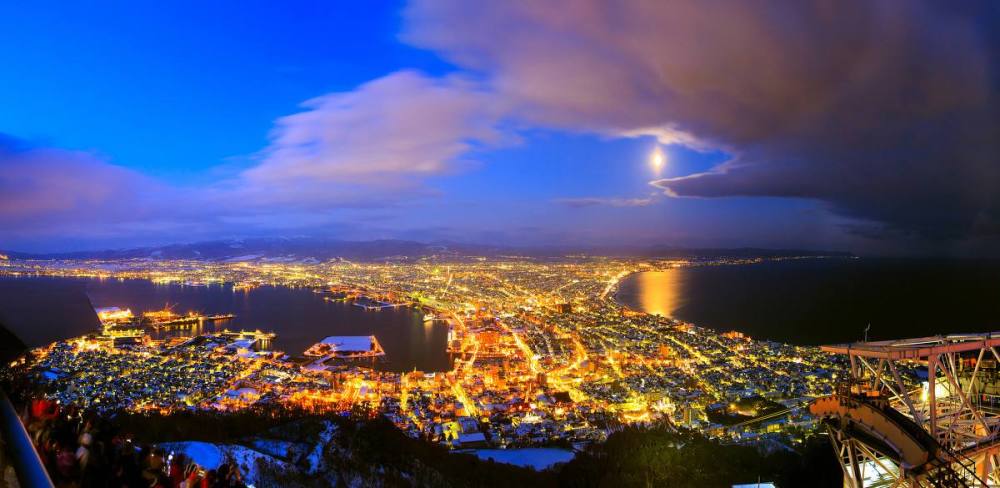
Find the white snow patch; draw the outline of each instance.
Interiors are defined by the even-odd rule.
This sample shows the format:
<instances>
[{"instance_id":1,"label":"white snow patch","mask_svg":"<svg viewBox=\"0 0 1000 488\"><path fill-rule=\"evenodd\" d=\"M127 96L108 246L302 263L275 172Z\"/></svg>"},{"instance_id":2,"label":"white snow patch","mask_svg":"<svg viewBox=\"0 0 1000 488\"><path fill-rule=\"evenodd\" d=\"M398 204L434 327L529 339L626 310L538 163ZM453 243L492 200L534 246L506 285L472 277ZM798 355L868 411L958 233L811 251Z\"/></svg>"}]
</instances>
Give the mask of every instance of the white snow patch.
<instances>
[{"instance_id":1,"label":"white snow patch","mask_svg":"<svg viewBox=\"0 0 1000 488\"><path fill-rule=\"evenodd\" d=\"M324 423L324 429L319 436L319 440L307 458L310 473L315 473L321 468L323 456L322 456L325 446L330 443L337 428L332 422L326 421Z\"/></svg>"},{"instance_id":2,"label":"white snow patch","mask_svg":"<svg viewBox=\"0 0 1000 488\"><path fill-rule=\"evenodd\" d=\"M287 469L289 464L283 461L244 446L227 444L218 444L196 441L165 443L158 445L167 452L182 452L200 466L206 469L215 469L227 459L231 460L236 464L242 475L245 482L249 484L258 484L257 467L257 461L261 459Z\"/></svg>"},{"instance_id":3,"label":"white snow patch","mask_svg":"<svg viewBox=\"0 0 1000 488\"><path fill-rule=\"evenodd\" d=\"M257 461L262 459L275 464L284 468L289 468L288 463L245 447L236 445L228 445L226 450L229 455L233 459L243 475L244 480L250 484L259 484L259 480L257 474Z\"/></svg>"},{"instance_id":4,"label":"white snow patch","mask_svg":"<svg viewBox=\"0 0 1000 488\"><path fill-rule=\"evenodd\" d=\"M205 442L194 441L188 442L177 442L160 444L160 447L168 453L172 452L185 454L190 459L204 469L215 469L222 464L225 456L222 450L214 444Z\"/></svg>"}]
</instances>

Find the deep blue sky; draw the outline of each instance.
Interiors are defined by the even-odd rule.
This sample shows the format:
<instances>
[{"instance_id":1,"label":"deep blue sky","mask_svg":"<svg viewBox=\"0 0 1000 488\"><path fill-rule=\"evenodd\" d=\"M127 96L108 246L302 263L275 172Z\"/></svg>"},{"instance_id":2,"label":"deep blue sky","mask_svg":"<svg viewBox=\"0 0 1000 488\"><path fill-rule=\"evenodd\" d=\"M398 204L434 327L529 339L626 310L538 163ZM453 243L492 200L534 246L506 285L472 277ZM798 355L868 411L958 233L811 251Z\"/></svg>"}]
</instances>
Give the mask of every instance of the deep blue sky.
<instances>
[{"instance_id":1,"label":"deep blue sky","mask_svg":"<svg viewBox=\"0 0 1000 488\"><path fill-rule=\"evenodd\" d=\"M613 16L587 1L530 10L510 5L421 0L414 2L90 2L83 4L28 2L0 10L0 189L1 248L40 251L114 247L260 235L321 235L352 239L393 238L534 244L809 247L877 254L981 254L996 241L996 146L975 135L996 126L977 94L993 99L995 55L990 55L989 7L944 13L917 2L896 4L884 13L848 1L837 20L805 7L789 16L734 9L715 16L697 2L681 2L670 10L624 4ZM855 27L896 21L899 44ZM936 127L951 127L929 148L913 147L912 141ZM667 164L657 171L648 161L657 146L666 152ZM943 182L937 173L949 158L958 180ZM901 102L917 106L914 113L894 113ZM972 152L955 156L956 143ZM912 57L928 69L905 64Z\"/></svg>"},{"instance_id":2,"label":"deep blue sky","mask_svg":"<svg viewBox=\"0 0 1000 488\"><path fill-rule=\"evenodd\" d=\"M308 2L284 5L273 2L241 2L234 4L207 2L99 2L58 5L31 2L7 9L0 18L0 65L6 67L0 81L0 131L64 148L95 150L118 164L139 168L148 173L182 181L228 159L256 152L267 144L267 134L276 118L295 112L300 102L324 93L346 90L405 66L437 74L450 68L433 54L405 46L396 40L400 20L398 3Z\"/></svg>"}]
</instances>

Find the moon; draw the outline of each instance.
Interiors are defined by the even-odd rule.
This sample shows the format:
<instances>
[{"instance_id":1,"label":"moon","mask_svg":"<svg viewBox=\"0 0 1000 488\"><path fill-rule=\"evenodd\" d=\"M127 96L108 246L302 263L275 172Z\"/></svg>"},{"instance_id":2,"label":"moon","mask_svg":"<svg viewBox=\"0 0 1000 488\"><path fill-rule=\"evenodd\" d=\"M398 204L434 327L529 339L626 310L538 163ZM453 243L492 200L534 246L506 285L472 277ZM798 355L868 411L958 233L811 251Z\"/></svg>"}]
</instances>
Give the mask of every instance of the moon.
<instances>
[{"instance_id":1,"label":"moon","mask_svg":"<svg viewBox=\"0 0 1000 488\"><path fill-rule=\"evenodd\" d=\"M660 171L666 163L666 155L661 147L656 147L653 151L650 156L650 164L655 171Z\"/></svg>"}]
</instances>

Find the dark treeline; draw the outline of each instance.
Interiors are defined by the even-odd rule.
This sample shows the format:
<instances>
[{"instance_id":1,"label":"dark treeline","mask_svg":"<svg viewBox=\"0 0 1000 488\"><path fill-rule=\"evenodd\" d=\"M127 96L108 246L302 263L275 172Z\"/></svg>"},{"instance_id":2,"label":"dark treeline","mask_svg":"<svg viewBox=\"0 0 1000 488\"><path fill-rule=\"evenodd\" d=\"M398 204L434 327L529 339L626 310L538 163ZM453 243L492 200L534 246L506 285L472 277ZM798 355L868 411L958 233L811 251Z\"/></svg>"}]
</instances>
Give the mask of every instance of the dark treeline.
<instances>
[{"instance_id":1,"label":"dark treeline","mask_svg":"<svg viewBox=\"0 0 1000 488\"><path fill-rule=\"evenodd\" d=\"M302 442L318 442L322 421L331 421L338 427L334 440L337 449L324 449L325 462L329 468L337 472L339 479L352 478L370 480L374 477L382 486L557 486L555 472L543 472L480 459L473 455L454 453L440 445L408 437L386 419L362 414L342 416L319 415L293 409L271 408L228 413L184 412L167 415L147 414L125 414L116 416L113 422L121 431L130 432L141 442L201 441L221 443L239 442L257 435L266 435L279 430L283 438ZM287 472L272 474L278 482L290 486L304 485L301 473Z\"/></svg>"},{"instance_id":2,"label":"dark treeline","mask_svg":"<svg viewBox=\"0 0 1000 488\"><path fill-rule=\"evenodd\" d=\"M811 437L795 452L780 448L768 454L751 446L724 445L693 432L677 432L664 426L647 429L630 427L612 435L605 443L592 446L588 451L579 454L559 472L559 485L569 487L648 487L659 486L682 487L727 487L734 484L773 481L781 488L805 486L838 488L842 486L842 473L832 453L829 441L825 436L816 435Z\"/></svg>"},{"instance_id":3,"label":"dark treeline","mask_svg":"<svg viewBox=\"0 0 1000 488\"><path fill-rule=\"evenodd\" d=\"M248 411L228 414L184 413L168 415L120 415L113 422L145 441L203 440L213 442L229 442L275 429L294 430L302 441L315 440L320 420L331 420L339 427L334 441L340 454L327 456L329 465L342 472L365 473L378 472L379 481L386 486L498 486L635 487L667 486L676 487L710 487L772 480L783 488L802 486L840 488L843 477L825 435L814 435L794 451L778 448L766 453L756 447L721 444L694 432L677 431L667 426L627 428L610 436L606 443L594 445L567 464L542 472L479 459L472 455L455 453L442 446L406 436L385 418L361 416L323 416L294 411Z\"/></svg>"}]
</instances>

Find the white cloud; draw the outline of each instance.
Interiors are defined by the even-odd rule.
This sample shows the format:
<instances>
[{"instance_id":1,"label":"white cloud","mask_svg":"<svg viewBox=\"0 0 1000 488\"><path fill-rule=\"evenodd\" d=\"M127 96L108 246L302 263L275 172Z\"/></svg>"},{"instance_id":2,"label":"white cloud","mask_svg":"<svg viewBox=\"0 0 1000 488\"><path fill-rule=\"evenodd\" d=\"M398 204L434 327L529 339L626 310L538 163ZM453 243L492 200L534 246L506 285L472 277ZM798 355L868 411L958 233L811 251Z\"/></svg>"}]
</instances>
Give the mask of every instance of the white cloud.
<instances>
[{"instance_id":1,"label":"white cloud","mask_svg":"<svg viewBox=\"0 0 1000 488\"><path fill-rule=\"evenodd\" d=\"M570 207L579 208L598 206L623 207L644 207L650 205L655 201L655 197L639 198L622 198L590 197L581 197L579 198L565 198L557 199L556 202Z\"/></svg>"},{"instance_id":2,"label":"white cloud","mask_svg":"<svg viewBox=\"0 0 1000 488\"><path fill-rule=\"evenodd\" d=\"M26 145L21 141L0 137L0 220L8 239L45 235L126 236L141 233L168 235L183 231L188 239L224 232L246 233L267 229L314 228L358 216L367 209L400 206L438 194L427 182L430 178L462 171L475 163L470 156L475 150L510 143L515 139L498 128L505 108L475 83L459 76L430 77L414 71L400 71L361 85L353 90L327 94L304 102L302 111L276 120L269 146L255 156L253 166L214 184L181 188L113 164L94 154Z\"/></svg>"},{"instance_id":3,"label":"white cloud","mask_svg":"<svg viewBox=\"0 0 1000 488\"><path fill-rule=\"evenodd\" d=\"M497 127L503 111L497 100L471 82L456 76L433 78L413 71L402 71L369 82L352 91L321 96L303 103L305 111L284 117L276 122L269 147L263 151L260 164L244 172L237 184L239 191L251 194L258 201L304 205L343 205L352 202L362 205L377 201L394 200L393 196L417 196L430 194L430 190L423 185L428 178L458 171L471 162L465 159L473 148L502 144L507 140Z\"/></svg>"}]
</instances>

